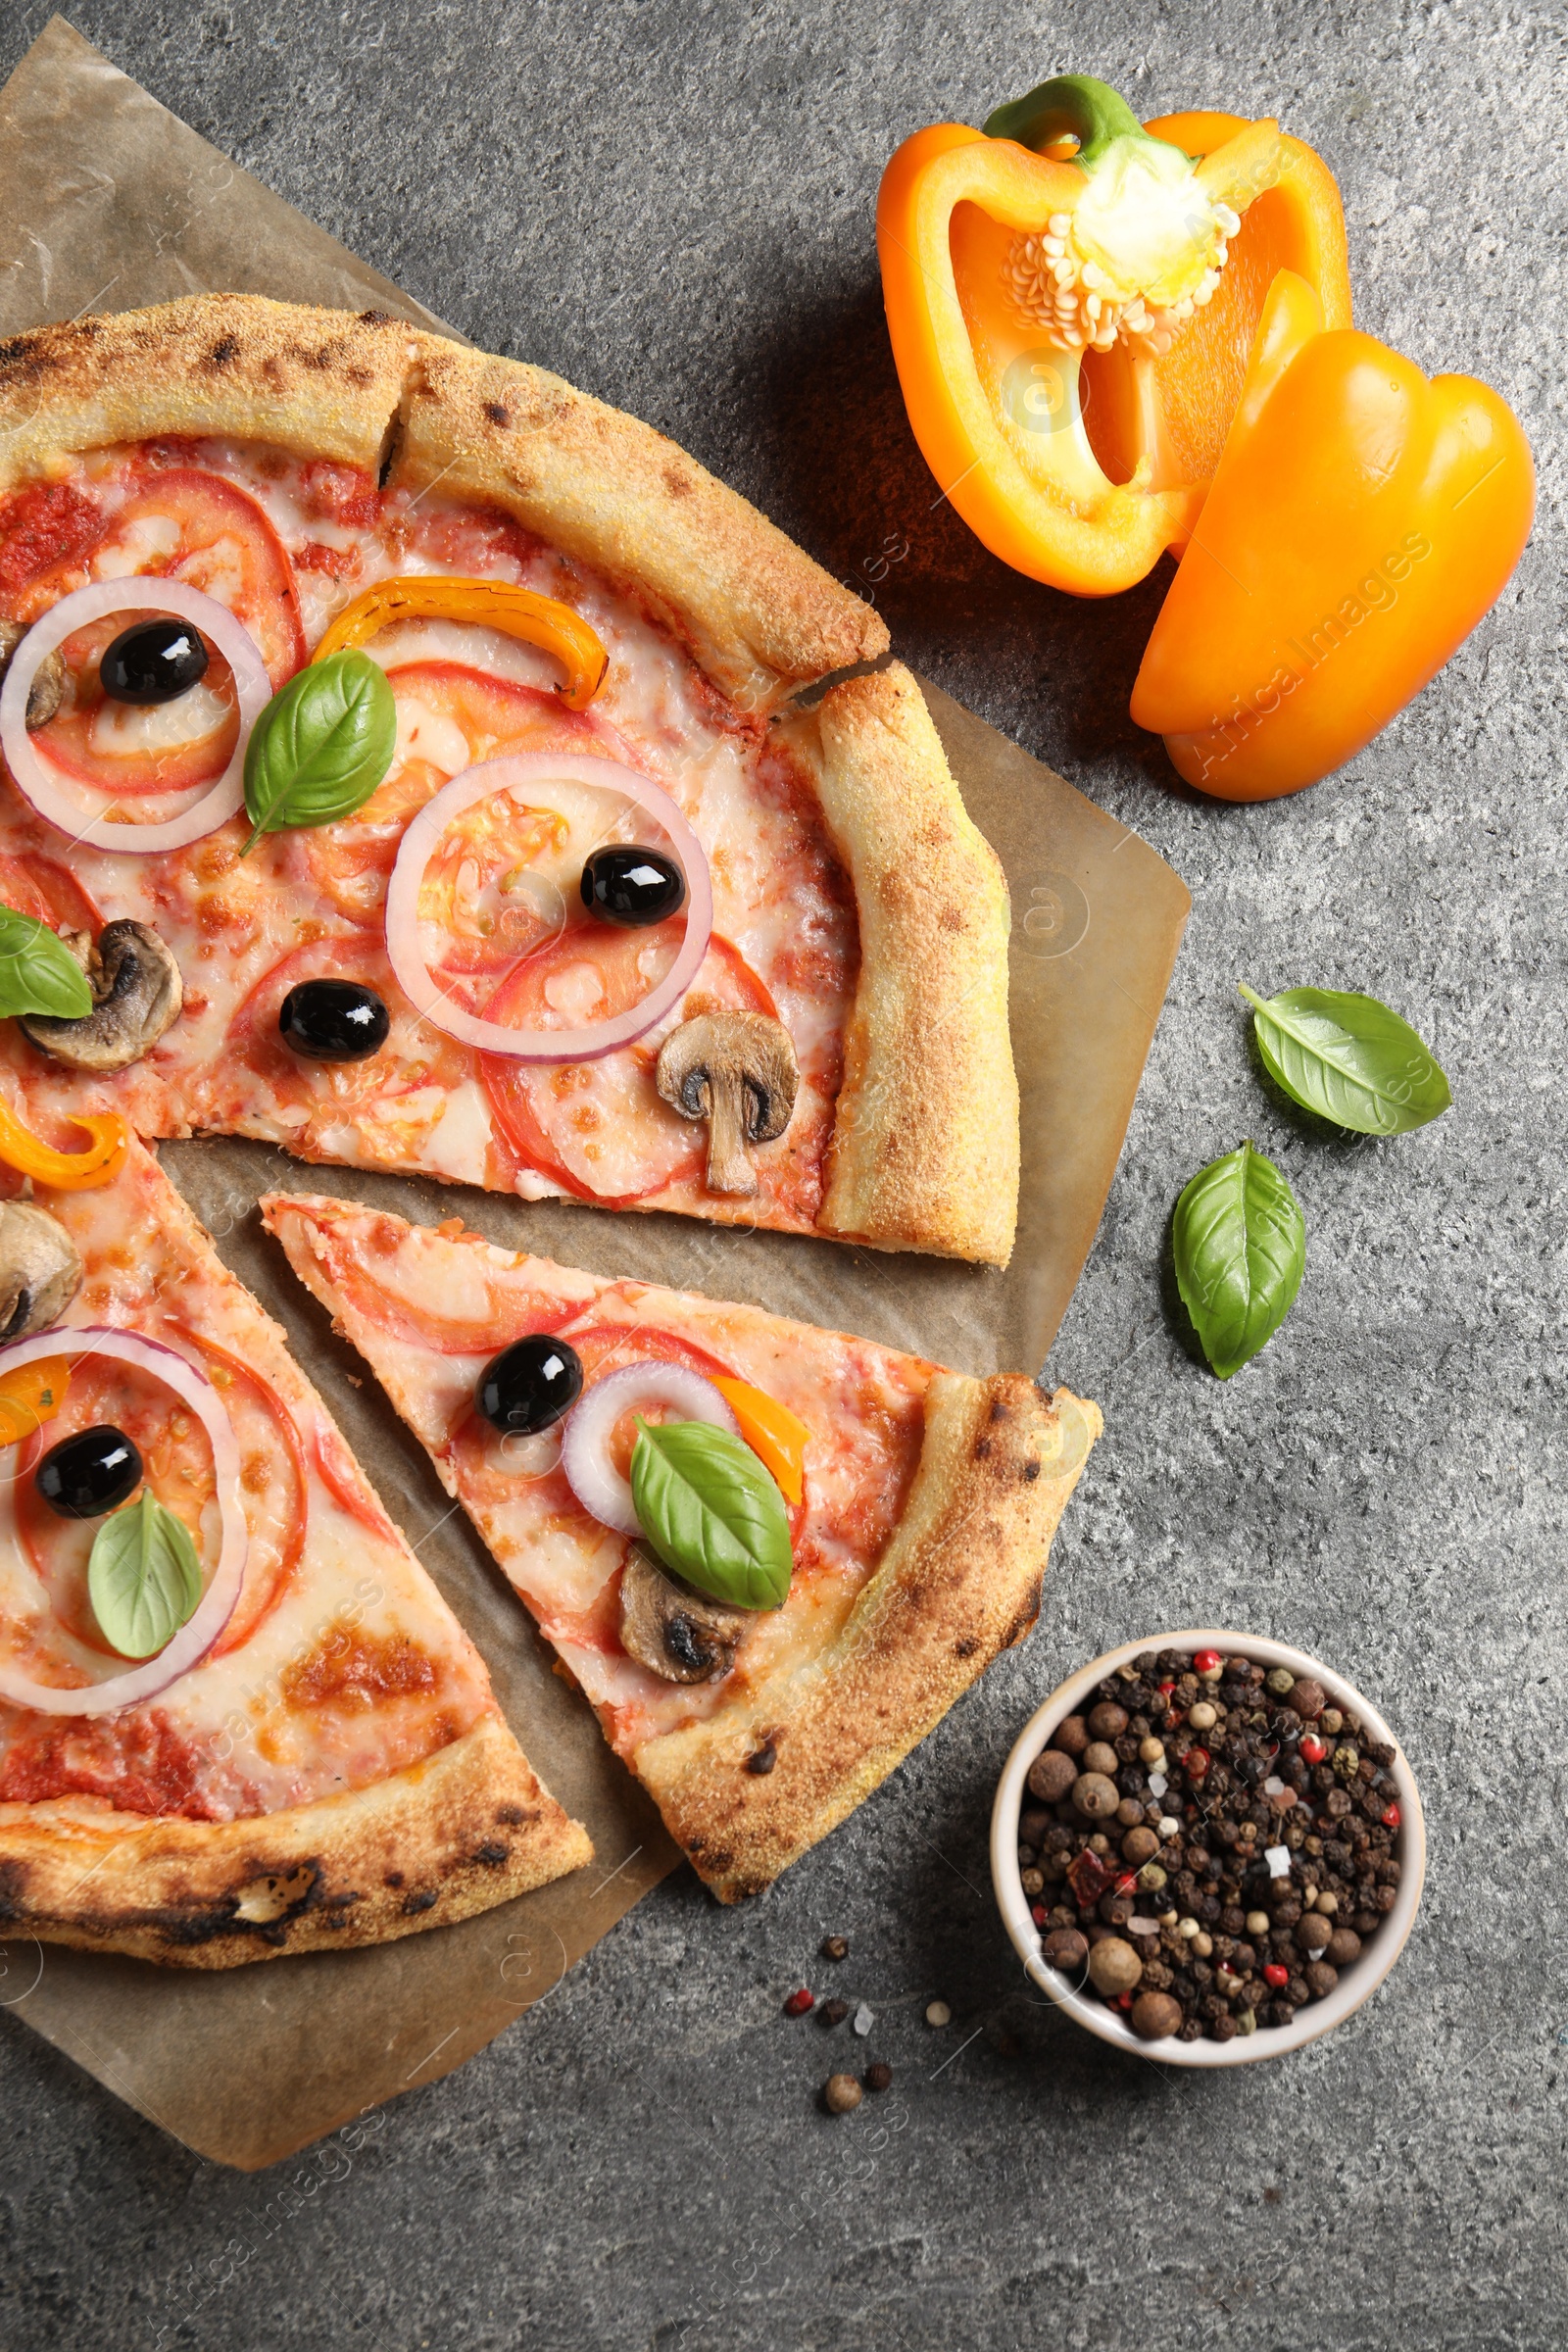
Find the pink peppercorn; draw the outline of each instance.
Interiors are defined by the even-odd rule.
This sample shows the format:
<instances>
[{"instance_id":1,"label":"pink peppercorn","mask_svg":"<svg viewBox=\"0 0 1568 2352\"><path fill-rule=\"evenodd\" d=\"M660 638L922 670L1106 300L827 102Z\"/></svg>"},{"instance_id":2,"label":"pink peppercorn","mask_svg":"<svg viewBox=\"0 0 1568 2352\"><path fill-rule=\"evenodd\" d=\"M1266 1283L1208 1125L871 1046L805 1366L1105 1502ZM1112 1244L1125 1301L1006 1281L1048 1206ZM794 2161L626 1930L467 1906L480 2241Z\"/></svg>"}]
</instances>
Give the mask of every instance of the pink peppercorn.
<instances>
[{"instance_id":1,"label":"pink peppercorn","mask_svg":"<svg viewBox=\"0 0 1568 2352\"><path fill-rule=\"evenodd\" d=\"M1299 1753L1302 1759L1312 1766L1325 1760L1329 1752L1325 1743L1312 1736L1304 1736L1299 1742Z\"/></svg>"},{"instance_id":2,"label":"pink peppercorn","mask_svg":"<svg viewBox=\"0 0 1568 2352\"><path fill-rule=\"evenodd\" d=\"M1210 1676L1218 1670L1221 1664L1220 1653L1212 1649L1202 1649L1194 1654L1194 1669L1200 1677Z\"/></svg>"},{"instance_id":3,"label":"pink peppercorn","mask_svg":"<svg viewBox=\"0 0 1568 2352\"><path fill-rule=\"evenodd\" d=\"M815 2006L814 1995L807 1988L801 1987L789 1996L783 2004L785 2014L792 2017L799 2017L808 2013Z\"/></svg>"},{"instance_id":4,"label":"pink peppercorn","mask_svg":"<svg viewBox=\"0 0 1568 2352\"><path fill-rule=\"evenodd\" d=\"M1277 1989L1282 1988L1289 1984L1289 1969L1278 1963L1265 1964L1262 1973L1266 1984Z\"/></svg>"},{"instance_id":5,"label":"pink peppercorn","mask_svg":"<svg viewBox=\"0 0 1568 2352\"><path fill-rule=\"evenodd\" d=\"M1200 1746L1193 1746L1186 1755L1182 1763L1189 1779L1200 1780L1207 1774L1211 1761L1208 1751Z\"/></svg>"},{"instance_id":6,"label":"pink peppercorn","mask_svg":"<svg viewBox=\"0 0 1568 2352\"><path fill-rule=\"evenodd\" d=\"M1384 1825L1392 1830L1399 1828L1402 1816L1397 1800L1391 1802L1383 1812L1381 1818Z\"/></svg>"}]
</instances>

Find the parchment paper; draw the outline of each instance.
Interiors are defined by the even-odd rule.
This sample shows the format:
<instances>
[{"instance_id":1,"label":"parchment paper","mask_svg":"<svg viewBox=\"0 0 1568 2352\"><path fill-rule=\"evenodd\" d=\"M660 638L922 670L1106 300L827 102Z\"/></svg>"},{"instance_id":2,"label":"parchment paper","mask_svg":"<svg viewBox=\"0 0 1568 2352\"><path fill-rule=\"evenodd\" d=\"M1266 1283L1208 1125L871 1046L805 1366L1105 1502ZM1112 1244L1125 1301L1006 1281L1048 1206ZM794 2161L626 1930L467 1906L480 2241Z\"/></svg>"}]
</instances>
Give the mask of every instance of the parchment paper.
<instances>
[{"instance_id":1,"label":"parchment paper","mask_svg":"<svg viewBox=\"0 0 1568 2352\"><path fill-rule=\"evenodd\" d=\"M710 1230L669 1215L614 1216L573 1203L534 1203L354 1171L307 1169L264 1145L220 1141L163 1146L161 1156L231 1265L281 1322L389 1507L484 1653L508 1717L545 1782L593 1836L598 1860L586 1870L473 1921L368 1951L318 1954L207 1976L29 1943L5 1946L0 2000L136 2108L204 2155L249 2170L272 2163L376 2104L460 2065L537 1999L558 1997L566 1969L679 1859L651 1806L603 1743L587 1704L556 1675L513 1595L384 1400L259 1231L253 1204L262 1190L331 1190L429 1221L460 1211L491 1238L604 1272L697 1288L886 1341L970 1372L1042 1366L1098 1226L1190 906L1187 891L1152 849L929 683L925 693L970 811L1003 858L1012 894L1011 1019L1022 1096L1024 1176L1017 1250L1006 1274L804 1239ZM0 95L0 334L97 309L124 309L223 287L440 322L202 140L55 18Z\"/></svg>"}]
</instances>

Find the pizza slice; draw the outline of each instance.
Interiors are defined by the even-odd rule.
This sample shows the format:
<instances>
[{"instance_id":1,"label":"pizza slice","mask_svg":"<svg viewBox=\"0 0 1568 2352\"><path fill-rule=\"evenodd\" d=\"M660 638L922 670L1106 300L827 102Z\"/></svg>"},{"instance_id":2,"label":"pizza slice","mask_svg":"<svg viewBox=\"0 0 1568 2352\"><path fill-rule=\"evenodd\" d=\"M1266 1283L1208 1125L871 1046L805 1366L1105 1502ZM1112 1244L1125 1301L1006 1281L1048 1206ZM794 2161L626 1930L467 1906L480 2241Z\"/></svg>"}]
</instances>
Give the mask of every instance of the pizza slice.
<instances>
[{"instance_id":1,"label":"pizza slice","mask_svg":"<svg viewBox=\"0 0 1568 2352\"><path fill-rule=\"evenodd\" d=\"M1015 1225L1019 1121L1007 1023L1007 897L998 861L967 816L922 699L874 612L664 437L533 368L472 352L403 323L222 295L40 329L0 346L0 902L69 938L93 982L94 1014L5 1029L0 1058L35 1114L119 1109L146 1137L220 1131L268 1139L307 1159L426 1174L521 1195L654 1209L1005 1264Z\"/></svg>"},{"instance_id":2,"label":"pizza slice","mask_svg":"<svg viewBox=\"0 0 1568 2352\"><path fill-rule=\"evenodd\" d=\"M588 1838L544 1789L501 1716L482 1661L382 1508L273 1323L229 1272L152 1156L133 1141L112 1181L0 1203L0 1439L7 1475L0 1491L0 1932L202 1969L389 1939L466 1917L576 1868L592 1856Z\"/></svg>"},{"instance_id":3,"label":"pizza slice","mask_svg":"<svg viewBox=\"0 0 1568 2352\"><path fill-rule=\"evenodd\" d=\"M1036 1616L1050 1542L1101 1425L1099 1409L1060 1391L1050 1401L1024 1377L966 1378L871 1343L639 1282L606 1280L494 1247L455 1220L434 1230L330 1198L270 1195L262 1211L294 1268L368 1361L598 1714L608 1740L648 1789L700 1875L726 1902L760 1889L866 1796Z\"/></svg>"}]
</instances>

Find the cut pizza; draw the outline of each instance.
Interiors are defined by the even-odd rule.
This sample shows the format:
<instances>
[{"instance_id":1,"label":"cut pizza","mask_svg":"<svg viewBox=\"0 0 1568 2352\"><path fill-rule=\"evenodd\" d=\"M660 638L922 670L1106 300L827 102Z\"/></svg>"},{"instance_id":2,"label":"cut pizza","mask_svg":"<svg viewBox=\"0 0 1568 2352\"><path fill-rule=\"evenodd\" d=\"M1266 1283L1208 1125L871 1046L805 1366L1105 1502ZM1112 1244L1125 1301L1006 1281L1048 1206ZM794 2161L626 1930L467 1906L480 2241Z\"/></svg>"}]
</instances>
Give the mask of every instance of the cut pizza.
<instances>
[{"instance_id":1,"label":"cut pizza","mask_svg":"<svg viewBox=\"0 0 1568 2352\"><path fill-rule=\"evenodd\" d=\"M150 1154L121 1133L107 1177L0 1203L0 1931L201 1969L384 1940L469 1916L583 1864L591 1843L541 1785L501 1716L482 1661L378 1502L274 1324L227 1270Z\"/></svg>"},{"instance_id":2,"label":"cut pizza","mask_svg":"<svg viewBox=\"0 0 1568 2352\"><path fill-rule=\"evenodd\" d=\"M724 1901L760 1890L871 1791L1036 1614L1051 1539L1102 1424L1098 1408L1061 1390L1049 1401L1023 1377L968 1378L862 1340L634 1281L610 1281L497 1248L452 1221L436 1231L332 1198L271 1194L262 1212L300 1276L366 1358L598 1714L610 1742L647 1788L698 1872Z\"/></svg>"},{"instance_id":3,"label":"cut pizza","mask_svg":"<svg viewBox=\"0 0 1568 2352\"><path fill-rule=\"evenodd\" d=\"M1017 1095L1007 1028L1006 892L997 860L967 817L915 682L886 656L880 618L663 436L530 367L484 356L388 318L211 296L25 333L0 348L0 903L67 939L93 991L90 1012L28 1016L0 1040L0 1062L33 1115L120 1110L143 1136L220 1132L266 1138L302 1156L625 1208L648 1208L1005 1264L1013 1242L1018 1169Z\"/></svg>"}]
</instances>

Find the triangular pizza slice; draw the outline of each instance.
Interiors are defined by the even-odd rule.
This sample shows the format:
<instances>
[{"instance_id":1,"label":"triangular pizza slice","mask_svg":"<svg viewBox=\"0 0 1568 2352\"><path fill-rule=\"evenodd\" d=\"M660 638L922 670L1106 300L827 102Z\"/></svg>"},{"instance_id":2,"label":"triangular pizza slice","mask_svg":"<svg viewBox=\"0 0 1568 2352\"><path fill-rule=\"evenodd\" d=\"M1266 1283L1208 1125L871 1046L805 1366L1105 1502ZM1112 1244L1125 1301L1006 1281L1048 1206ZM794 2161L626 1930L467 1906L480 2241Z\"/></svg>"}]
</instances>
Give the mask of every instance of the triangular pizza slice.
<instances>
[{"instance_id":1,"label":"triangular pizza slice","mask_svg":"<svg viewBox=\"0 0 1568 2352\"><path fill-rule=\"evenodd\" d=\"M434 1230L336 1199L273 1194L261 1206L294 1267L365 1356L591 1703L612 1745L647 1788L701 1876L724 1901L757 1891L849 1813L933 1727L996 1654L1034 1623L1051 1538L1102 1423L1098 1408L1061 1391L1050 1401L1024 1377L968 1378L873 1343L641 1282L607 1280L495 1247L453 1220ZM685 1434L649 1437L674 1420Z\"/></svg>"},{"instance_id":2,"label":"triangular pizza slice","mask_svg":"<svg viewBox=\"0 0 1568 2352\"><path fill-rule=\"evenodd\" d=\"M228 1270L153 1157L134 1141L112 1182L0 1203L0 1932L203 1968L389 1939L475 1913L579 1866L592 1856L588 1836L544 1789L501 1715L483 1662L370 1489L276 1325Z\"/></svg>"}]
</instances>

